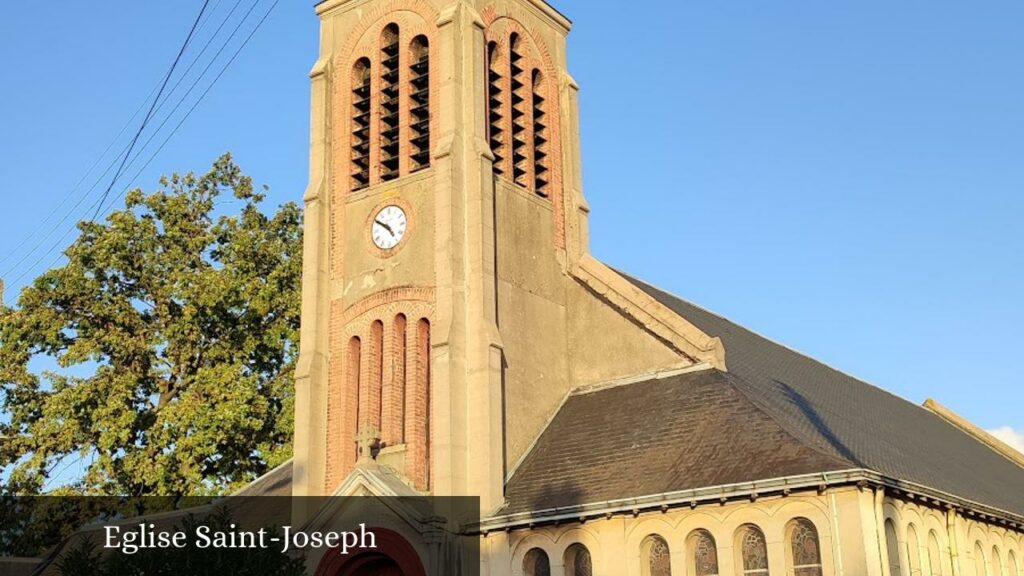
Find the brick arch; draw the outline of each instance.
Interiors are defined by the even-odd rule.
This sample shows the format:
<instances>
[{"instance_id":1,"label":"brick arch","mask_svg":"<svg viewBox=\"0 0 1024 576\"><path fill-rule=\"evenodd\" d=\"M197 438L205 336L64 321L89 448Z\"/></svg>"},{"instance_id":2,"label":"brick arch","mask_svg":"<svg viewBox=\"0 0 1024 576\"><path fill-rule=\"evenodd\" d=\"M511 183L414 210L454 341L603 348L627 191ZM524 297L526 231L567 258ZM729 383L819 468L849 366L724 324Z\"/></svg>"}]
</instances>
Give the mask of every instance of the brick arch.
<instances>
[{"instance_id":1,"label":"brick arch","mask_svg":"<svg viewBox=\"0 0 1024 576\"><path fill-rule=\"evenodd\" d=\"M330 341L331 351L327 414L327 459L325 491L330 494L353 469L357 461L356 439L362 425L373 426L380 435L380 448L405 448L405 475L418 489L428 490L430 480L429 412L430 390L429 346L424 352L424 338L429 342L429 331L424 335L420 326L421 321L432 322L435 308L434 291L428 288L404 287L381 291L343 310L340 302L336 302L332 311ZM352 347L351 342L360 342L359 348Z\"/></svg>"},{"instance_id":2,"label":"brick arch","mask_svg":"<svg viewBox=\"0 0 1024 576\"><path fill-rule=\"evenodd\" d=\"M497 42L501 54L508 54L509 49L508 42L512 32L516 33L527 42L532 52L531 73L533 68L539 69L545 79L544 96L548 105L547 114L550 120L548 127L549 139L549 150L550 198L554 215L555 243L557 248L564 249L566 228L563 181L564 177L563 166L561 97L561 77L550 50L543 38L531 31L523 22L528 20L529 16L515 7L506 7L502 12L492 4L483 11L482 18L485 28L485 43ZM505 33L498 36L495 31L500 25L505 27Z\"/></svg>"},{"instance_id":3,"label":"brick arch","mask_svg":"<svg viewBox=\"0 0 1024 576\"><path fill-rule=\"evenodd\" d=\"M334 168L331 178L332 198L331 230L333 239L344 221L346 198L351 192L351 150L353 145L351 131L353 100L349 82L352 68L360 58L368 58L372 64L371 94L378 94L380 85L379 70L380 60L377 39L384 28L394 20L402 20L400 42L405 43L417 36L425 36L432 52L436 49L438 11L425 0L386 0L375 3L349 34L340 50L333 58L331 80L332 119L328 137L333 144L332 161ZM370 185L379 184L379 161L377 147L379 128L379 109L374 98L371 103L371 140ZM430 57L431 94L438 94L438 58ZM336 255L332 257L332 271L335 276L342 273L343 257L337 247L332 245ZM431 133L438 134L440 108L434 102L430 127ZM400 85L409 81L408 67L403 65L400 74ZM403 121L401 128L403 137L408 128Z\"/></svg>"},{"instance_id":4,"label":"brick arch","mask_svg":"<svg viewBox=\"0 0 1024 576\"><path fill-rule=\"evenodd\" d=\"M399 43L404 50L412 39L418 36L426 37L431 50L436 50L437 42L436 11L420 0L393 0L376 5L349 35L335 65L337 69L337 78L345 78L346 71L360 58L368 58L373 65L372 94L379 93L380 75L379 36L388 25L394 23L400 27ZM350 188L341 183L347 182L350 169L347 155L350 145L350 121L348 117L351 106L351 92L345 83L335 83L333 99L336 103L334 125L338 131L333 140L339 144L336 151L339 169L334 179L335 188L339 194L347 194ZM432 93L437 93L437 58L431 58L430 70L431 78L430 85ZM377 141L378 108L374 105L374 112L371 116L372 140ZM371 163L372 183L378 184L379 159L374 157ZM409 80L408 67L403 64L400 70L399 85L406 85ZM432 132L437 133L437 109L436 105L431 127ZM402 139L408 129L402 121ZM403 118L408 113L403 109Z\"/></svg>"}]
</instances>

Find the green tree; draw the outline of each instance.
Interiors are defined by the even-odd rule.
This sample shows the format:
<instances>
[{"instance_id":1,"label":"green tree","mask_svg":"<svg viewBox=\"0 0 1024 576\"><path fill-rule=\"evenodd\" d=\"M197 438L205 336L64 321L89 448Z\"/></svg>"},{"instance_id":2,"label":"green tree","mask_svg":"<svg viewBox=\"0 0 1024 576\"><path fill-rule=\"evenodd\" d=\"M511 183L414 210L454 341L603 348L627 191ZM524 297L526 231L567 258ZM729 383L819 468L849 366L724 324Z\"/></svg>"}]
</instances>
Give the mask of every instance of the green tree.
<instances>
[{"instance_id":1,"label":"green tree","mask_svg":"<svg viewBox=\"0 0 1024 576\"><path fill-rule=\"evenodd\" d=\"M104 223L82 222L78 239L66 250L67 264L44 274L22 291L17 306L0 310L0 479L6 475L7 493L37 493L63 468L82 458L83 477L60 491L65 493L170 496L220 494L238 488L291 456L294 363L297 350L301 264L301 211L290 202L269 217L259 210L265 196L226 154L202 177L191 173L162 178L157 192L130 191L123 209L112 213ZM242 204L240 212L227 216L219 205ZM39 358L48 358L57 369L38 371Z\"/></svg>"}]
</instances>

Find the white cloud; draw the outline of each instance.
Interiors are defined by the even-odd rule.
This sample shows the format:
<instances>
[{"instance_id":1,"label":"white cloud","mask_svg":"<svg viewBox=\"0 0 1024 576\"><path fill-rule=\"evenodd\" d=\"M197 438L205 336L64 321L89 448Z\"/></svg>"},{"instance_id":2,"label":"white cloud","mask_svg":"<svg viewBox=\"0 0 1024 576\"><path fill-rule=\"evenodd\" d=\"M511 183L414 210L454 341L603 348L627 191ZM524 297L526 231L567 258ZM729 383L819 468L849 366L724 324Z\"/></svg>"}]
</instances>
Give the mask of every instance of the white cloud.
<instances>
[{"instance_id":1,"label":"white cloud","mask_svg":"<svg viewBox=\"0 0 1024 576\"><path fill-rule=\"evenodd\" d=\"M1024 432L1017 431L1010 427L1004 427L996 430L990 430L989 433L1013 448L1023 453L1024 453Z\"/></svg>"}]
</instances>

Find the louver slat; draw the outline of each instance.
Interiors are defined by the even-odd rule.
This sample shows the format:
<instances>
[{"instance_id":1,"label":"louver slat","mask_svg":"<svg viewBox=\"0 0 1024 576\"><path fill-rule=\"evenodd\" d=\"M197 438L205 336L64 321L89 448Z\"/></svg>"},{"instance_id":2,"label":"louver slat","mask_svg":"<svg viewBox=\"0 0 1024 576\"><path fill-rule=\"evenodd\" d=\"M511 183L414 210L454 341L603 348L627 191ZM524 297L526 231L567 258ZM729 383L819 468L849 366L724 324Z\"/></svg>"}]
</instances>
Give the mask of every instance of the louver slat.
<instances>
[{"instance_id":1,"label":"louver slat","mask_svg":"<svg viewBox=\"0 0 1024 576\"><path fill-rule=\"evenodd\" d=\"M352 171L351 175L352 181L351 187L352 191L359 191L368 187L370 183L370 147L371 73L369 61L364 60L357 63L353 78L354 87L353 92L351 155Z\"/></svg>"},{"instance_id":2,"label":"louver slat","mask_svg":"<svg viewBox=\"0 0 1024 576\"><path fill-rule=\"evenodd\" d=\"M428 168L430 164L431 129L430 110L430 72L429 49L428 40L424 37L417 37L413 42L413 57L414 61L410 66L410 84L412 89L410 96L410 148L411 170L415 172Z\"/></svg>"}]
</instances>

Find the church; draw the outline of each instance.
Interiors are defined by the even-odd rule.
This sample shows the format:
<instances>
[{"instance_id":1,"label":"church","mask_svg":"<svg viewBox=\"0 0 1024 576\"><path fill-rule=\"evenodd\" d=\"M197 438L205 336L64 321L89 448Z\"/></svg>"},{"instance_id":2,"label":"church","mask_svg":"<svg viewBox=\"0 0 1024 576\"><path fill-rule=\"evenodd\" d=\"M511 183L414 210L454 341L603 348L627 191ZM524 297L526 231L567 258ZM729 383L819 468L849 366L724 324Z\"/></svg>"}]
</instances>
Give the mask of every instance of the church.
<instances>
[{"instance_id":1,"label":"church","mask_svg":"<svg viewBox=\"0 0 1024 576\"><path fill-rule=\"evenodd\" d=\"M918 407L595 259L588 250L590 207L582 189L577 86L566 63L570 21L543 0L324 0L315 6L321 23L321 53L312 70L311 171L306 204L301 352L297 377L294 460L248 488L248 493L324 496L360 494L480 497L482 519L473 534L479 539L481 575L498 576L1024 576L1024 457L934 401ZM425 574L415 560L384 559L371 563L311 567L324 576L368 574ZM300 521L319 512L296 509Z\"/></svg>"}]
</instances>

